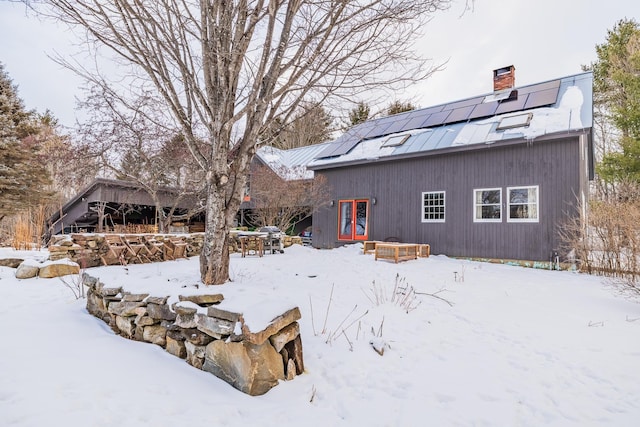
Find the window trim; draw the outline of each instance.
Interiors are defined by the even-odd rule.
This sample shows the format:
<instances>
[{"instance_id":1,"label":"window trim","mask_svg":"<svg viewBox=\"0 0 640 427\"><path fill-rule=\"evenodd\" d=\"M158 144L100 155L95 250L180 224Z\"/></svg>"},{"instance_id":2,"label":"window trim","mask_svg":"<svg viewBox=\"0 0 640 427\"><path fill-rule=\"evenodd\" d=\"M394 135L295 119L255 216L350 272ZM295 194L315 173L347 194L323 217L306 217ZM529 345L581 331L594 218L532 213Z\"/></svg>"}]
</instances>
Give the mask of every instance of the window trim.
<instances>
[{"instance_id":1,"label":"window trim","mask_svg":"<svg viewBox=\"0 0 640 427\"><path fill-rule=\"evenodd\" d=\"M421 223L446 223L446 191L442 190L440 191L428 191L422 192L421 199L421 209L422 207L421 216ZM442 198L443 218L441 219L429 219L425 218L425 194L442 194Z\"/></svg>"},{"instance_id":2,"label":"window trim","mask_svg":"<svg viewBox=\"0 0 640 427\"><path fill-rule=\"evenodd\" d=\"M480 188L474 189L472 194L473 198L473 222L478 223L501 223L503 218L502 216L503 208L502 187L496 187L494 188ZM500 199L499 203L495 204L478 204L476 194L481 191L496 191L496 189L499 193ZM480 206L494 206L496 205L500 207L500 218L477 218L477 208Z\"/></svg>"},{"instance_id":3,"label":"window trim","mask_svg":"<svg viewBox=\"0 0 640 427\"><path fill-rule=\"evenodd\" d=\"M527 186L512 186L506 188L507 198L506 204L507 214L507 222L514 223L539 223L540 212L539 210L540 194L539 185L529 185ZM511 208L512 204L510 200L510 191L516 189L532 189L533 187L536 191L536 200L535 204L536 214L536 218L511 218ZM527 205L533 205L533 203L527 203ZM518 203L514 205L521 205L521 203Z\"/></svg>"}]
</instances>

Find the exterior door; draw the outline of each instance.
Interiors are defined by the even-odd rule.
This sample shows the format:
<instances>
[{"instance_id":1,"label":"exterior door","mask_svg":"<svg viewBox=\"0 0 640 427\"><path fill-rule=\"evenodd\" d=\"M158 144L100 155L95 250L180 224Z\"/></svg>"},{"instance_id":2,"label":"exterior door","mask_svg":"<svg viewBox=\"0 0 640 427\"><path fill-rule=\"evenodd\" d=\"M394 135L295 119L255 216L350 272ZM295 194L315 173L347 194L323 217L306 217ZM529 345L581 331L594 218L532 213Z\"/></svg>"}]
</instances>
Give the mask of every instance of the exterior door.
<instances>
[{"instance_id":1,"label":"exterior door","mask_svg":"<svg viewBox=\"0 0 640 427\"><path fill-rule=\"evenodd\" d=\"M338 206L338 240L368 240L368 219L369 201L365 199L361 200L340 200Z\"/></svg>"}]
</instances>

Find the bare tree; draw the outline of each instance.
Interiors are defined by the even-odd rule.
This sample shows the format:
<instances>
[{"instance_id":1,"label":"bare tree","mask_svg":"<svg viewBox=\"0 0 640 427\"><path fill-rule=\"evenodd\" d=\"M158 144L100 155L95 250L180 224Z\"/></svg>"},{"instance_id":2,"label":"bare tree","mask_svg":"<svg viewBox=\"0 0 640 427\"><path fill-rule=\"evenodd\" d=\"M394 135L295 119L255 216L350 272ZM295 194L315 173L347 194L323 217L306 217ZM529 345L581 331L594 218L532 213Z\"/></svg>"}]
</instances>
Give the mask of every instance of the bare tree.
<instances>
[{"instance_id":1,"label":"bare tree","mask_svg":"<svg viewBox=\"0 0 640 427\"><path fill-rule=\"evenodd\" d=\"M273 121L261 138L265 144L284 150L307 146L325 142L331 139L333 118L322 105L304 104L289 123L284 124L278 119Z\"/></svg>"},{"instance_id":2,"label":"bare tree","mask_svg":"<svg viewBox=\"0 0 640 427\"><path fill-rule=\"evenodd\" d=\"M120 59L120 70L128 73L119 80L104 81L98 70L92 71L67 61L77 72L120 97L124 105L132 93L156 97L162 101L168 120L180 128L186 145L206 177L206 232L199 264L204 284L223 284L229 277L228 233L240 205L249 165L261 135L276 117L286 124L304 99L325 105L332 100L353 99L369 88L390 88L426 78L435 70L412 51L420 29L432 14L449 6L449 0L236 0L232 1L158 0L151 2L116 0L108 2L97 0L48 0L54 15L68 23L86 30L88 49L106 47Z\"/></svg>"},{"instance_id":3,"label":"bare tree","mask_svg":"<svg viewBox=\"0 0 640 427\"><path fill-rule=\"evenodd\" d=\"M150 196L153 201L158 218L158 232L165 233L172 221L188 219L203 210L203 175L192 156L186 151L181 132L162 123L161 117L151 113L161 108L158 104L154 109L151 104L156 100L149 97L130 101L126 108L122 108L119 102L107 93L103 93L99 87L94 87L89 97L79 104L89 113L87 121L80 127L80 134L84 143L85 150L98 158L107 175L126 181L134 182ZM190 206L185 213L177 214L184 211L180 206Z\"/></svg>"},{"instance_id":4,"label":"bare tree","mask_svg":"<svg viewBox=\"0 0 640 427\"><path fill-rule=\"evenodd\" d=\"M250 219L257 226L274 225L285 231L311 216L314 209L327 203L329 199L328 185L324 176L317 176L311 179L305 179L304 171L288 171L284 173L286 180L267 166L259 166L253 168L250 181L250 193L251 201L254 207Z\"/></svg>"}]
</instances>

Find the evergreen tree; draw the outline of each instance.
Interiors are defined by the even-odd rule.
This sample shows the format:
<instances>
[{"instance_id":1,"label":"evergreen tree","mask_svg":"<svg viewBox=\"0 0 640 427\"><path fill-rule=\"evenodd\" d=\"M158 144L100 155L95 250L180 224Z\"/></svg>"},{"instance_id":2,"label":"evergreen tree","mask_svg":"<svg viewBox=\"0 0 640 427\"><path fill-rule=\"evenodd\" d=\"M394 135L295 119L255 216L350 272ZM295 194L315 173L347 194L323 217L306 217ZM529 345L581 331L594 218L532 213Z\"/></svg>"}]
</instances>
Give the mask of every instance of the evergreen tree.
<instances>
[{"instance_id":1,"label":"evergreen tree","mask_svg":"<svg viewBox=\"0 0 640 427\"><path fill-rule=\"evenodd\" d=\"M603 106L608 115L608 119L620 133L620 150L605 154L598 168L599 175L607 182L612 183L624 181L630 181L640 183L640 26L636 21L624 19L618 22L613 29L608 31L606 42L596 46L598 60L591 65L594 75L594 82L595 102Z\"/></svg>"},{"instance_id":2,"label":"evergreen tree","mask_svg":"<svg viewBox=\"0 0 640 427\"><path fill-rule=\"evenodd\" d=\"M364 102L359 102L349 113L349 127L368 121L370 117L370 109L369 105Z\"/></svg>"},{"instance_id":3,"label":"evergreen tree","mask_svg":"<svg viewBox=\"0 0 640 427\"><path fill-rule=\"evenodd\" d=\"M416 108L410 101L404 102L398 100L394 100L387 108L387 115L389 116L409 111L415 110Z\"/></svg>"},{"instance_id":4,"label":"evergreen tree","mask_svg":"<svg viewBox=\"0 0 640 427\"><path fill-rule=\"evenodd\" d=\"M322 105L314 104L305 104L299 110L292 119L287 124L283 124L282 119L276 118L262 136L262 140L268 145L284 150L312 145L325 142L331 138L333 118L331 116Z\"/></svg>"},{"instance_id":5,"label":"evergreen tree","mask_svg":"<svg viewBox=\"0 0 640 427\"><path fill-rule=\"evenodd\" d=\"M0 62L0 221L6 216L11 215L36 205L50 196L46 188L49 183L48 173L42 162L38 157L39 148L36 138L31 137L38 132L33 112L26 111L22 102L18 97L16 88Z\"/></svg>"}]
</instances>

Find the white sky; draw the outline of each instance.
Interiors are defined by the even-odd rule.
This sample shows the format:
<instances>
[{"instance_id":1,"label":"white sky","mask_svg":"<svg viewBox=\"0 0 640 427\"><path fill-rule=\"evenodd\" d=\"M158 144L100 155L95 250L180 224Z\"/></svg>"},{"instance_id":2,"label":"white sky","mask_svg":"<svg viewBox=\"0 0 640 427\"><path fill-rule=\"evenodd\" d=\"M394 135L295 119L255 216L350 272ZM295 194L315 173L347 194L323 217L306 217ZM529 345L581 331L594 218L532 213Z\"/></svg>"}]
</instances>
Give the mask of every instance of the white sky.
<instances>
[{"instance_id":1,"label":"white sky","mask_svg":"<svg viewBox=\"0 0 640 427\"><path fill-rule=\"evenodd\" d=\"M640 19L640 2L636 0L611 0L604 2L569 0L476 0L474 11L461 16L464 0L457 0L449 11L437 14L425 30L427 36L417 45L424 55L438 62L448 61L445 69L423 83L398 96L401 100L410 100L416 105L423 107L464 98L492 91L492 69L515 64L517 86L539 82L580 72L580 66L595 61L595 45L604 42L607 30L623 17ZM73 125L75 97L80 95L78 87L81 83L73 74L53 62L47 55L56 51L65 52L72 41L67 33L54 25L27 15L22 4L0 0L0 60L16 86L27 108L43 112L48 108L65 125Z\"/></svg>"}]
</instances>

